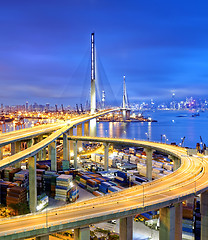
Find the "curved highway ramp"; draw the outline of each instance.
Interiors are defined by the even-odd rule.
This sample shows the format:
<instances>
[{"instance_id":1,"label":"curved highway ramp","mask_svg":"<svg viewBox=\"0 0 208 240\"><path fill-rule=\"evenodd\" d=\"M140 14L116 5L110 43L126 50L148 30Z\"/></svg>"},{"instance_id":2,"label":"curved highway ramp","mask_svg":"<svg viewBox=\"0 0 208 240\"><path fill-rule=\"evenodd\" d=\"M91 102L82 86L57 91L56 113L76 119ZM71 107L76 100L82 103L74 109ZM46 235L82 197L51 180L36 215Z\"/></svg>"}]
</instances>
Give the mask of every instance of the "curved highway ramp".
<instances>
[{"instance_id":1,"label":"curved highway ramp","mask_svg":"<svg viewBox=\"0 0 208 240\"><path fill-rule=\"evenodd\" d=\"M0 239L21 239L43 235L74 228L74 229L96 223L106 221L112 219L116 219L134 215L140 213L169 206L176 203L181 202L186 199L207 190L208 188L208 162L206 158L201 158L197 156L186 156L186 149L175 146L150 142L122 139L116 139L96 138L96 141L102 141L118 143L122 142L130 146L143 146L163 151L181 159L181 166L173 173L160 179L144 184L129 188L116 193L108 194L102 197L98 197L92 200L75 203L59 208L57 208L52 211L48 212L31 214L7 219L2 219L0 222Z\"/></svg>"}]
</instances>

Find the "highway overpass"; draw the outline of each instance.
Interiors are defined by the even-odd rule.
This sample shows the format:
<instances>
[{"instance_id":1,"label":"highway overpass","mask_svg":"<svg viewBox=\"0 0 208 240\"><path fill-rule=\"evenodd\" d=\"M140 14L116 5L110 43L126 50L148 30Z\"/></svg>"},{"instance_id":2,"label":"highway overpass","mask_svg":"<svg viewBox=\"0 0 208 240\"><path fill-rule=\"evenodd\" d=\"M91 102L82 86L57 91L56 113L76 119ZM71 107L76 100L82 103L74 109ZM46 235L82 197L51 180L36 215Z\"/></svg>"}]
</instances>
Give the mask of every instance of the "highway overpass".
<instances>
[{"instance_id":1,"label":"highway overpass","mask_svg":"<svg viewBox=\"0 0 208 240\"><path fill-rule=\"evenodd\" d=\"M114 143L130 146L134 146L143 147L147 153L147 158L151 159L152 150L158 150L170 154L176 162L177 170L171 174L160 179L141 185L130 188L119 192L96 198L92 200L72 204L43 213L37 213L0 220L0 239L25 239L31 237L37 237L40 239L47 239L49 234L70 229L75 229L75 239L88 239L89 225L113 219L121 219L120 223L121 225L120 239L130 240L132 237L132 217L136 214L156 209L160 209L160 219L161 223L160 234L160 239L181 239L182 229L182 201L201 193L202 234L201 239L208 239L208 223L207 219L208 209L207 203L208 197L207 188L208 190L208 162L206 157L192 156L188 156L185 148L165 144L150 142L125 139L105 138L74 136L67 136L68 140L76 142L80 141L89 141L104 142L105 144ZM10 157L0 160L0 169L29 157L29 162L32 162L34 168L30 171L30 175L35 169L35 157L39 151L72 128L73 126L89 120L98 115L91 116L68 123L60 129L51 134L50 136L29 148ZM30 185L31 190L33 185Z\"/></svg>"}]
</instances>

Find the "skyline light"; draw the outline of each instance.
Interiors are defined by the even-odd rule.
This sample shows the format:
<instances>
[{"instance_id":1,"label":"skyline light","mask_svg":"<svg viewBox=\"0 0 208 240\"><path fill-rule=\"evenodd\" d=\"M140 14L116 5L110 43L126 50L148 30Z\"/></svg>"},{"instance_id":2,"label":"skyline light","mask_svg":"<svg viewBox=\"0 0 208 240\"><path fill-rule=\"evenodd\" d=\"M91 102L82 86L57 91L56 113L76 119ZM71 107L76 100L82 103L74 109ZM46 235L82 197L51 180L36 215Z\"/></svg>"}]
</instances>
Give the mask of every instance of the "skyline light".
<instances>
[{"instance_id":1,"label":"skyline light","mask_svg":"<svg viewBox=\"0 0 208 240\"><path fill-rule=\"evenodd\" d=\"M111 88L116 98L121 102L123 77L125 74L128 94L130 102L170 99L174 90L175 98L182 98L189 96L208 97L207 65L208 61L208 34L206 30L208 22L207 8L208 4L206 1L181 1L168 2L163 0L147 2L143 1L99 1L89 0L72 2L64 0L60 2L55 0L49 1L44 0L32 2L24 0L20 1L11 0L10 2L1 2L0 16L2 24L0 26L1 35L0 44L0 76L1 86L0 90L1 104L24 104L27 100L31 103L36 102L44 104L47 102L74 106L76 104L84 103L89 94L90 82L90 34L95 31L95 39L98 65L100 78L103 86L110 82ZM100 87L100 93L105 90L107 102L110 89L104 89Z\"/></svg>"}]
</instances>

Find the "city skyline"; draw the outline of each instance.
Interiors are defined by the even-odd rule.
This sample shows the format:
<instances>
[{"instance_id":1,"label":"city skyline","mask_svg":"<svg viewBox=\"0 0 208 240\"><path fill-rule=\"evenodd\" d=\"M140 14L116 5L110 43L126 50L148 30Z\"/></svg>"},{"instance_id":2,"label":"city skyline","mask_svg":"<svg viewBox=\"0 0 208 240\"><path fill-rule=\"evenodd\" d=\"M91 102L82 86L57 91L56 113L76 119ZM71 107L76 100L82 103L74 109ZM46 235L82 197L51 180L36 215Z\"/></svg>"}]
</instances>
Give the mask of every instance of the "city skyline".
<instances>
[{"instance_id":1,"label":"city skyline","mask_svg":"<svg viewBox=\"0 0 208 240\"><path fill-rule=\"evenodd\" d=\"M169 3L162 1L152 1L151 5L142 1L133 1L127 2L123 1L107 3L103 1L80 1L75 3L51 1L37 1L33 3L25 1L18 2L12 1L12 3L2 3L1 12L1 19L3 23L0 27L1 32L0 49L1 55L0 60L1 102L5 104L22 103L27 101L45 103L71 105L83 103L82 99L86 98L90 84L90 69L89 65L90 51L90 32L95 32L96 47L99 59L104 82L110 82L114 95L119 97L119 88L122 88L122 76L126 74L127 90L131 102L151 99L158 100L169 99L173 91L179 99L188 96L206 96L208 70L206 69L208 44L208 36L205 30L208 19L206 12L207 2L201 1L199 5L193 1L188 1Z\"/></svg>"},{"instance_id":2,"label":"city skyline","mask_svg":"<svg viewBox=\"0 0 208 240\"><path fill-rule=\"evenodd\" d=\"M183 99L179 99L175 98L175 94L173 94L171 98L165 101L153 101L155 100L151 99L148 101L131 102L129 106L133 111L154 110L158 109L159 110L194 110L192 111L199 110L207 110L208 108L208 99L201 99L190 97L186 97ZM27 102L19 104L12 104L10 105L1 103L0 108L1 112L27 111L56 111L54 112L61 111L59 112L72 110L79 111L76 109L79 109L80 113L84 110L85 111L89 110L91 106L87 105L79 104L73 105L55 104L45 103L45 104L34 102L28 102L27 100ZM97 102L97 104L98 108L103 109L102 103L101 102ZM111 106L104 106L104 108L106 107L107 108Z\"/></svg>"}]
</instances>

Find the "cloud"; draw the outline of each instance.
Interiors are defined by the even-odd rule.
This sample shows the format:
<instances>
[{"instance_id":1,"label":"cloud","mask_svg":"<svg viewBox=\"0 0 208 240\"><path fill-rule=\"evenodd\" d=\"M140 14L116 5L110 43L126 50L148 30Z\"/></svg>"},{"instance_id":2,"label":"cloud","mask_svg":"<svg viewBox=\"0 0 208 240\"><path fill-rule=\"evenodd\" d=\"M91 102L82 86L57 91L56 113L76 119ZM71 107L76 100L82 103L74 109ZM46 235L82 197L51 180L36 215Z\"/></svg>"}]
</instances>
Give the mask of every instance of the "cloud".
<instances>
[{"instance_id":1,"label":"cloud","mask_svg":"<svg viewBox=\"0 0 208 240\"><path fill-rule=\"evenodd\" d=\"M84 99L83 92L87 95L90 82L90 72L89 68L90 54L90 33L95 31L96 48L104 67L104 71L108 77L113 91L117 91L118 85L122 84L122 75L126 75L129 96L133 99L168 97L171 89L176 89L182 98L190 94L206 95L206 85L208 73L207 67L208 59L208 32L206 31L208 22L207 8L208 4L206 1L197 2L188 0L169 2L163 0L159 1L118 1L103 1L85 0L72 1L38 0L33 2L24 0L19 2L13 0L8 2L2 2L0 12L0 19L2 23L0 27L1 36L0 41L0 76L1 86L0 93L2 99L11 104L18 99L22 101L26 99L51 102L61 100L67 103L76 103L80 98ZM199 86L203 86L203 91Z\"/></svg>"}]
</instances>

